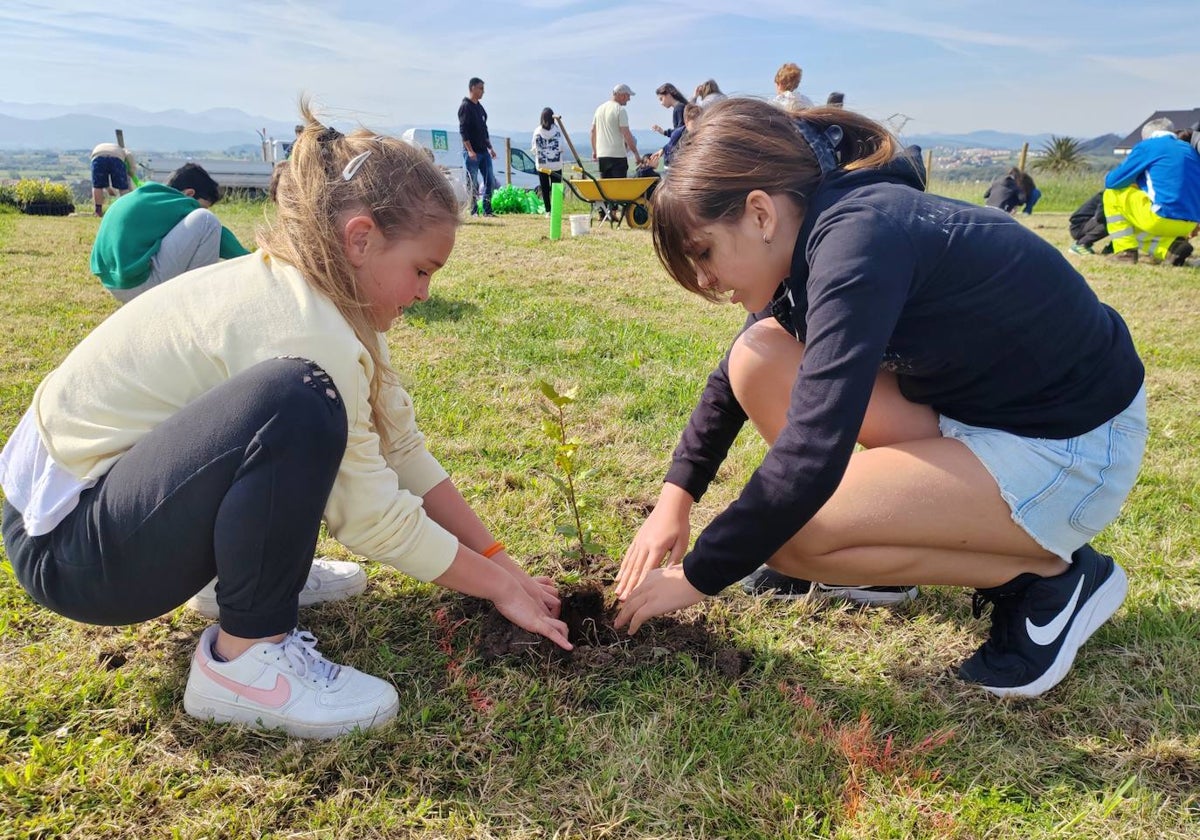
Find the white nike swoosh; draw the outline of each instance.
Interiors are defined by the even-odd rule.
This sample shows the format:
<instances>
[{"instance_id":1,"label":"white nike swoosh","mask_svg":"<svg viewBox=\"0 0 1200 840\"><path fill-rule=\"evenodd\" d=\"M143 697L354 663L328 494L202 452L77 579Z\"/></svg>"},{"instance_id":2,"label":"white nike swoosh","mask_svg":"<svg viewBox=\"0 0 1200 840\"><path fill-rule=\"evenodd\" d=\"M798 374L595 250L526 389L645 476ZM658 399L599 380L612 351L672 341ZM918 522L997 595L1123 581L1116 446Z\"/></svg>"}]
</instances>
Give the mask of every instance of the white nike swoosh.
<instances>
[{"instance_id":1,"label":"white nike swoosh","mask_svg":"<svg viewBox=\"0 0 1200 840\"><path fill-rule=\"evenodd\" d=\"M1069 622L1081 593L1085 580L1085 576L1081 576L1073 594L1067 605L1053 620L1042 626L1035 625L1028 617L1026 621L1026 629L1031 641L1040 646L1048 646L1055 642Z\"/></svg>"}]
</instances>

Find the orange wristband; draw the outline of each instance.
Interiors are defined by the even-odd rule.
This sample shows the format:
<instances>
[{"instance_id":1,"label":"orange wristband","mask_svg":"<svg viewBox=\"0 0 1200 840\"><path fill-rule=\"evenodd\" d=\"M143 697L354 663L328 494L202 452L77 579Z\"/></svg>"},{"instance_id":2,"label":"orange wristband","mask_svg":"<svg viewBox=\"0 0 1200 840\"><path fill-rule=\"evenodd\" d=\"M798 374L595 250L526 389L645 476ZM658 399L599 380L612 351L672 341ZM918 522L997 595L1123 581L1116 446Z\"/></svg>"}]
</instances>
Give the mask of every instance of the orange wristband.
<instances>
[{"instance_id":1,"label":"orange wristband","mask_svg":"<svg viewBox=\"0 0 1200 840\"><path fill-rule=\"evenodd\" d=\"M501 542L497 541L479 553L486 558L490 558L506 549L505 545Z\"/></svg>"}]
</instances>

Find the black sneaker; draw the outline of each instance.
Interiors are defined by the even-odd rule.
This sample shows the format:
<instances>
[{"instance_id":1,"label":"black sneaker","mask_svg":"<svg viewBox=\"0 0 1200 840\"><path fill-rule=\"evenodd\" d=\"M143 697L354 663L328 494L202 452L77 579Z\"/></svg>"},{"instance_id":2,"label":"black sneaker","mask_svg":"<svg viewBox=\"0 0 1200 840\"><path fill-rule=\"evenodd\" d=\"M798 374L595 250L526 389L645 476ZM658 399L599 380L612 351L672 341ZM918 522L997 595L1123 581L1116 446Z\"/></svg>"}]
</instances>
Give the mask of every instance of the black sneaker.
<instances>
[{"instance_id":1,"label":"black sneaker","mask_svg":"<svg viewBox=\"0 0 1200 840\"><path fill-rule=\"evenodd\" d=\"M997 696L1037 697L1058 684L1067 674L1081 645L1120 607L1129 587L1125 572L1113 559L1086 545L1073 553L1071 568L1058 576L1046 578L1024 573L1008 583L992 589L978 590L973 600L973 612L978 618L984 602L992 603L992 624L987 641L959 667L959 678L979 685Z\"/></svg>"},{"instance_id":2,"label":"black sneaker","mask_svg":"<svg viewBox=\"0 0 1200 840\"><path fill-rule=\"evenodd\" d=\"M1168 250L1168 257L1166 261L1169 265L1177 267L1184 265L1186 261L1193 253L1193 245L1185 239L1177 238L1171 245Z\"/></svg>"},{"instance_id":3,"label":"black sneaker","mask_svg":"<svg viewBox=\"0 0 1200 840\"><path fill-rule=\"evenodd\" d=\"M878 606L895 606L912 600L919 594L916 586L856 586L820 584L787 576L764 565L741 581L742 589L752 596L764 596L779 600L793 600L806 597L817 597L847 600L861 605Z\"/></svg>"},{"instance_id":4,"label":"black sneaker","mask_svg":"<svg viewBox=\"0 0 1200 840\"><path fill-rule=\"evenodd\" d=\"M793 600L806 597L811 589L811 581L786 576L764 565L740 581L743 591L753 596L765 596L779 600Z\"/></svg>"}]
</instances>

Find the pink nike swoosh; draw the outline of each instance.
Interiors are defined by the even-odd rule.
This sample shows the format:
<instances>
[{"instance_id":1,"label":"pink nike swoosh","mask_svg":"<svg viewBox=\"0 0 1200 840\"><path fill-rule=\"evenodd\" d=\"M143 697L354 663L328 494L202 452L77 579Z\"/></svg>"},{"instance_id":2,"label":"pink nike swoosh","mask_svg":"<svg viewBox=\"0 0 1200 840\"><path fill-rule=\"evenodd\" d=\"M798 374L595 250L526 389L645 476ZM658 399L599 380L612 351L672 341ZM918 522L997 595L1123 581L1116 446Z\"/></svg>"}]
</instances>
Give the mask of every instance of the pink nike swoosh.
<instances>
[{"instance_id":1,"label":"pink nike swoosh","mask_svg":"<svg viewBox=\"0 0 1200 840\"><path fill-rule=\"evenodd\" d=\"M277 674L274 688L268 689L258 688L236 682L218 673L210 667L198 651L196 657L202 672L217 684L231 691L252 701L271 708L280 708L289 701L291 693L290 684L282 674Z\"/></svg>"}]
</instances>

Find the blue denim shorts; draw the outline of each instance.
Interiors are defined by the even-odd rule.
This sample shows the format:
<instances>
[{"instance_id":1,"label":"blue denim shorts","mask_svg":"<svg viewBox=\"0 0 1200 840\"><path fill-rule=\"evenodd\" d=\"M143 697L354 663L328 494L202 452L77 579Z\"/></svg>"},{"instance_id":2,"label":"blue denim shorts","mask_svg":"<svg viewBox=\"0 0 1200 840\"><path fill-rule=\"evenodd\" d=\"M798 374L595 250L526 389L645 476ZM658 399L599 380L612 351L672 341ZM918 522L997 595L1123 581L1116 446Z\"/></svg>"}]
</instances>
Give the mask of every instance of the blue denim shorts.
<instances>
[{"instance_id":1,"label":"blue denim shorts","mask_svg":"<svg viewBox=\"0 0 1200 840\"><path fill-rule=\"evenodd\" d=\"M938 418L942 436L960 441L976 455L998 484L1001 495L1012 511L1012 519L1042 547L1069 562L1072 553L1115 519L1136 481L1147 439L1146 399L1144 385L1129 406L1113 419L1080 436L1063 440L1022 437L1011 433L962 423L942 415Z\"/></svg>"},{"instance_id":2,"label":"blue denim shorts","mask_svg":"<svg viewBox=\"0 0 1200 840\"><path fill-rule=\"evenodd\" d=\"M103 189L111 186L118 190L128 190L130 186L125 161L115 157L102 155L91 160L92 187L98 189Z\"/></svg>"}]
</instances>

